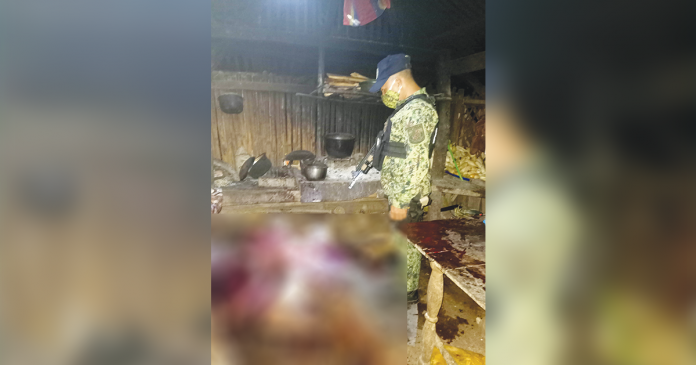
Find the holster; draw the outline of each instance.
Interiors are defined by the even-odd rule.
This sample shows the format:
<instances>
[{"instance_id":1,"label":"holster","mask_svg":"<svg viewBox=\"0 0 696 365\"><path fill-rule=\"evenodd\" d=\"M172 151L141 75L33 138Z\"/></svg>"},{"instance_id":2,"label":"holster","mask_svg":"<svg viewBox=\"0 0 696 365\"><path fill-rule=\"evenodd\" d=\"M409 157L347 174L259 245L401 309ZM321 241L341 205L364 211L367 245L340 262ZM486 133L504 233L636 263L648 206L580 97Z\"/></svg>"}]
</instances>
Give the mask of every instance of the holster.
<instances>
[{"instance_id":1,"label":"holster","mask_svg":"<svg viewBox=\"0 0 696 365\"><path fill-rule=\"evenodd\" d=\"M424 214L423 207L421 200L421 195L419 194L411 200L407 217L405 220L407 222L418 222L423 221Z\"/></svg>"}]
</instances>

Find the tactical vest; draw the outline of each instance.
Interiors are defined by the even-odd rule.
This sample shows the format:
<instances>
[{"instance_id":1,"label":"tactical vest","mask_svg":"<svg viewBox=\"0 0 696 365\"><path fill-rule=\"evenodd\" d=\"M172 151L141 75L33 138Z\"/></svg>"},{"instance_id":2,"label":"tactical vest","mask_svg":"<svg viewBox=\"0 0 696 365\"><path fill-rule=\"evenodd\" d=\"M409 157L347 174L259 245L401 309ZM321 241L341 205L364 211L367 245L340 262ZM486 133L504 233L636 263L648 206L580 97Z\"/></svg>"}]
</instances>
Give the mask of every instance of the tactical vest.
<instances>
[{"instance_id":1,"label":"tactical vest","mask_svg":"<svg viewBox=\"0 0 696 365\"><path fill-rule=\"evenodd\" d=\"M435 102L433 98L425 94L418 94L408 97L403 103L396 107L394 111L389 117L387 121L386 128L377 135L377 143L374 155L374 167L379 171L381 171L384 160L386 156L394 157L403 159L407 157L407 149L405 143L397 142L390 142L390 139L392 123L391 119L399 111L408 104L413 101L419 99L426 101L434 107L435 106ZM434 144L439 125L439 119L430 137L429 158L432 156Z\"/></svg>"}]
</instances>

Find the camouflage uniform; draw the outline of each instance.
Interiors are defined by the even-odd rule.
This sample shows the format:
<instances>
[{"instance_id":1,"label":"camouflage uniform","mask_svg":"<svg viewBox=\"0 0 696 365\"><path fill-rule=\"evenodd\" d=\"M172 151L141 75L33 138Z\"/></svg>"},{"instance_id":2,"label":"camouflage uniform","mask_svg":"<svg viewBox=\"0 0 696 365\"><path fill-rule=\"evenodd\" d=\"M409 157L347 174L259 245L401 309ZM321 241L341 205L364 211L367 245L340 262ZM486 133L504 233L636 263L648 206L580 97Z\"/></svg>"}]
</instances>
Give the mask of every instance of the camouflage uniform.
<instances>
[{"instance_id":1,"label":"camouflage uniform","mask_svg":"<svg viewBox=\"0 0 696 365\"><path fill-rule=\"evenodd\" d=\"M408 153L407 158L403 159L387 156L384 160L381 172L381 182L383 190L388 197L390 204L399 208L405 208L409 206L412 199L418 195L422 197L429 195L431 190L430 181L430 159L428 155L431 134L437 124L438 118L435 108L426 101L417 99L409 103L392 117L392 126L390 138L390 142L400 142L406 144ZM424 88L413 94L426 94Z\"/></svg>"},{"instance_id":2,"label":"camouflage uniform","mask_svg":"<svg viewBox=\"0 0 696 365\"><path fill-rule=\"evenodd\" d=\"M392 117L392 126L390 138L390 142L401 142L407 145L407 158L403 159L387 156L384 160L381 172L381 181L382 187L389 200L390 204L399 208L419 208L419 202L412 200L427 196L431 193L430 160L429 156L430 137L438 121L437 113L434 107L425 100L415 100L410 102ZM410 242L407 246L407 291L412 292L418 288L421 255ZM413 94L426 94L425 87ZM408 221L419 220L419 217L408 216ZM398 239L401 243L405 241L402 237Z\"/></svg>"},{"instance_id":3,"label":"camouflage uniform","mask_svg":"<svg viewBox=\"0 0 696 365\"><path fill-rule=\"evenodd\" d=\"M421 254L406 238L403 234L397 233L394 239L397 246L406 256L406 287L408 294L418 289L420 268L421 264Z\"/></svg>"}]
</instances>

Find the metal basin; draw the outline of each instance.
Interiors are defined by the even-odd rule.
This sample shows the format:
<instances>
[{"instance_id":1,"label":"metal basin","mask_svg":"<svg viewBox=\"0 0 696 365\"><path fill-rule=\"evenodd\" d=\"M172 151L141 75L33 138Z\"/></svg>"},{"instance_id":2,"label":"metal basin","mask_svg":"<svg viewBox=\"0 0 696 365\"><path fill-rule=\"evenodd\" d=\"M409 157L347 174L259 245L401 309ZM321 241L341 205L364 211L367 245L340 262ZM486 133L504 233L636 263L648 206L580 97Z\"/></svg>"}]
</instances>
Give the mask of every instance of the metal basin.
<instances>
[{"instance_id":1,"label":"metal basin","mask_svg":"<svg viewBox=\"0 0 696 365\"><path fill-rule=\"evenodd\" d=\"M316 161L311 163L304 167L304 174L307 179L311 181L316 181L325 179L327 174L328 166L321 162Z\"/></svg>"}]
</instances>

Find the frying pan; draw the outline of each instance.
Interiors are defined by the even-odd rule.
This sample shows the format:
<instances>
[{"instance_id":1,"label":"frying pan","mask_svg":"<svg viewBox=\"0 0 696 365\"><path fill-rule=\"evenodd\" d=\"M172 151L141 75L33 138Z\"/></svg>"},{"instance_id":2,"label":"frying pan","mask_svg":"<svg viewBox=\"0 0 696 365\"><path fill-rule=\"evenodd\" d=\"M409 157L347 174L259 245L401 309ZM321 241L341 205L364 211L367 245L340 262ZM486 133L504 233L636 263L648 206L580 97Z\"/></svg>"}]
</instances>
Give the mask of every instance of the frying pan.
<instances>
[{"instance_id":1,"label":"frying pan","mask_svg":"<svg viewBox=\"0 0 696 365\"><path fill-rule=\"evenodd\" d=\"M284 160L289 162L296 161L312 160L315 159L315 155L312 152L304 150L296 150L291 152L284 157Z\"/></svg>"},{"instance_id":2,"label":"frying pan","mask_svg":"<svg viewBox=\"0 0 696 365\"><path fill-rule=\"evenodd\" d=\"M264 152L257 161L253 163L251 167L248 172L249 176L256 179L262 176L270 170L272 166L271 160L267 158Z\"/></svg>"},{"instance_id":3,"label":"frying pan","mask_svg":"<svg viewBox=\"0 0 696 365\"><path fill-rule=\"evenodd\" d=\"M256 158L252 156L245 161L240 169L239 175L240 181L242 181L247 177L249 170L253 164Z\"/></svg>"}]
</instances>

